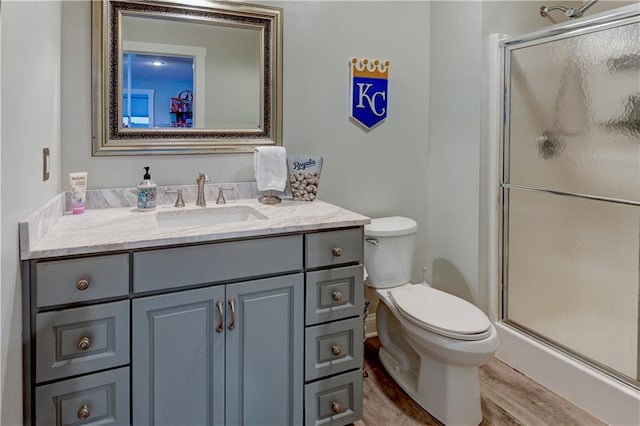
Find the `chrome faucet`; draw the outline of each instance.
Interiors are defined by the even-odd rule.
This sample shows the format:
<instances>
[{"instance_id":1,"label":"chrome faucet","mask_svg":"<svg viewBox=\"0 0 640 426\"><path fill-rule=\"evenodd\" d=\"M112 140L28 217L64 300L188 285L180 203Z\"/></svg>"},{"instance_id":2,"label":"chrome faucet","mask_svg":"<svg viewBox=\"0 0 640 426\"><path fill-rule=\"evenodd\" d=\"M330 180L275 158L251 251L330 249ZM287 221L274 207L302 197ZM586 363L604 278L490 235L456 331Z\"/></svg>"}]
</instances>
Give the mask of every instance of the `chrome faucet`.
<instances>
[{"instance_id":1,"label":"chrome faucet","mask_svg":"<svg viewBox=\"0 0 640 426\"><path fill-rule=\"evenodd\" d=\"M209 179L207 175L203 173L199 173L196 180L197 188L197 196L196 205L202 207L206 206L206 203L204 193L205 182L209 182Z\"/></svg>"}]
</instances>

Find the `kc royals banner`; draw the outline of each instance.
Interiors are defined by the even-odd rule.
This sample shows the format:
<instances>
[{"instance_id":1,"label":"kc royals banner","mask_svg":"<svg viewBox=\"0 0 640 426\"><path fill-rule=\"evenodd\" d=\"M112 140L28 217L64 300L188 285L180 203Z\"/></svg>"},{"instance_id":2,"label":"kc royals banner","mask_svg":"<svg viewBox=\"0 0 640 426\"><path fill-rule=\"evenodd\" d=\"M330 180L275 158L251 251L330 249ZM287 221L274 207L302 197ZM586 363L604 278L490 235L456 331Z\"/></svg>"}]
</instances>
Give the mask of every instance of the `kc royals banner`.
<instances>
[{"instance_id":1,"label":"kc royals banner","mask_svg":"<svg viewBox=\"0 0 640 426\"><path fill-rule=\"evenodd\" d=\"M366 128L371 129L380 123L387 117L388 85L388 77L390 62L389 60L383 62L377 60L370 61L366 58L359 60L356 58L351 58L351 117Z\"/></svg>"}]
</instances>

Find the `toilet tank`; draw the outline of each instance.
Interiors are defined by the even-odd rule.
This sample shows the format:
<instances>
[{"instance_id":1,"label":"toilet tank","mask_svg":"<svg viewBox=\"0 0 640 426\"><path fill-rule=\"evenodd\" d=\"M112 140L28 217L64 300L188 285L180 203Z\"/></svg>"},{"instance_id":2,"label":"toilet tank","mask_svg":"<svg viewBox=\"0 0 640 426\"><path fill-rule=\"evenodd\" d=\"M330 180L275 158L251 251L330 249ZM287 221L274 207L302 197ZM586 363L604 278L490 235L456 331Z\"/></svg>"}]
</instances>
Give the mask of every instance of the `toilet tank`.
<instances>
[{"instance_id":1,"label":"toilet tank","mask_svg":"<svg viewBox=\"0 0 640 426\"><path fill-rule=\"evenodd\" d=\"M364 255L364 263L368 276L367 285L376 288L387 288L407 284L411 278L413 254L417 224L413 219L396 216L372 219L370 224L365 226L364 233L365 238Z\"/></svg>"}]
</instances>

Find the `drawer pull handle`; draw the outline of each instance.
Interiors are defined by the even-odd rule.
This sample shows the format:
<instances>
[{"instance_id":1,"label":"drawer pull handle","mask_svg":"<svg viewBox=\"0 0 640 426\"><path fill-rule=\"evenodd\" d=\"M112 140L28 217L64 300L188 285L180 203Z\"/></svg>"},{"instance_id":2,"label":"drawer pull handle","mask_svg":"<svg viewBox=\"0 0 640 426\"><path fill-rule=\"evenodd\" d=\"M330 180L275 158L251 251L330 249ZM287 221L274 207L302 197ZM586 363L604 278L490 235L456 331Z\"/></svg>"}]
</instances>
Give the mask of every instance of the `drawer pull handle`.
<instances>
[{"instance_id":1,"label":"drawer pull handle","mask_svg":"<svg viewBox=\"0 0 640 426\"><path fill-rule=\"evenodd\" d=\"M334 247L332 250L333 256L338 257L342 256L343 252L343 249L339 247Z\"/></svg>"},{"instance_id":2,"label":"drawer pull handle","mask_svg":"<svg viewBox=\"0 0 640 426\"><path fill-rule=\"evenodd\" d=\"M79 340L77 346L79 350L84 351L89 349L91 345L91 341L89 337L88 337L85 336L80 339Z\"/></svg>"},{"instance_id":3,"label":"drawer pull handle","mask_svg":"<svg viewBox=\"0 0 640 426\"><path fill-rule=\"evenodd\" d=\"M339 356L341 353L341 347L338 345L334 344L333 346L332 344L331 350L334 356Z\"/></svg>"},{"instance_id":4,"label":"drawer pull handle","mask_svg":"<svg viewBox=\"0 0 640 426\"><path fill-rule=\"evenodd\" d=\"M233 330L235 328L236 318L236 313L235 304L236 300L232 297L228 302L230 306L232 316L231 321L228 326L229 330Z\"/></svg>"},{"instance_id":5,"label":"drawer pull handle","mask_svg":"<svg viewBox=\"0 0 640 426\"><path fill-rule=\"evenodd\" d=\"M77 418L82 421L83 421L89 418L91 414L91 412L88 406L89 405L84 405L79 408L79 409L77 413Z\"/></svg>"},{"instance_id":6,"label":"drawer pull handle","mask_svg":"<svg viewBox=\"0 0 640 426\"><path fill-rule=\"evenodd\" d=\"M216 305L218 309L218 324L216 328L216 332L220 333L223 331L224 327L224 303L222 299L219 299L216 301Z\"/></svg>"},{"instance_id":7,"label":"drawer pull handle","mask_svg":"<svg viewBox=\"0 0 640 426\"><path fill-rule=\"evenodd\" d=\"M79 279L76 284L76 288L81 291L82 291L86 290L89 286L89 281L86 279Z\"/></svg>"},{"instance_id":8,"label":"drawer pull handle","mask_svg":"<svg viewBox=\"0 0 640 426\"><path fill-rule=\"evenodd\" d=\"M335 290L332 294L332 298L335 302L339 302L342 300L343 296L342 292L336 291Z\"/></svg>"},{"instance_id":9,"label":"drawer pull handle","mask_svg":"<svg viewBox=\"0 0 640 426\"><path fill-rule=\"evenodd\" d=\"M343 407L342 406L339 402L335 401L333 401L331 407L332 411L337 414L341 413L343 411Z\"/></svg>"}]
</instances>

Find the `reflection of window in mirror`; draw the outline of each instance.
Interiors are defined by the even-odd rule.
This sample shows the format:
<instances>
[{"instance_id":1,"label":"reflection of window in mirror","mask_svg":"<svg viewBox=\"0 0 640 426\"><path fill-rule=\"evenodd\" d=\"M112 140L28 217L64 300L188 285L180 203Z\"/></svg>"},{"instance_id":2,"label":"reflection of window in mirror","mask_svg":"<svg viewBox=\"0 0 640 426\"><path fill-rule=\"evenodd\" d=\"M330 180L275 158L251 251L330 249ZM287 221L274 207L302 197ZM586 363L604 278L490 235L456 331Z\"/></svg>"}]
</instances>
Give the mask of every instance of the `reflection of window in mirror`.
<instances>
[{"instance_id":1,"label":"reflection of window in mirror","mask_svg":"<svg viewBox=\"0 0 640 426\"><path fill-rule=\"evenodd\" d=\"M139 89L129 89L125 88L123 91L123 113L122 122L124 128L151 128L155 127L155 122L154 117L155 113L154 102L155 95L153 90Z\"/></svg>"},{"instance_id":2,"label":"reflection of window in mirror","mask_svg":"<svg viewBox=\"0 0 640 426\"><path fill-rule=\"evenodd\" d=\"M124 52L123 59L123 100L122 111L124 127L166 128L171 127L193 127L193 120L197 110L193 107L194 81L194 57L188 57ZM143 105L151 119L147 121L145 126L140 120ZM137 116L137 121L132 119L129 115ZM143 104L148 100L148 106Z\"/></svg>"},{"instance_id":3,"label":"reflection of window in mirror","mask_svg":"<svg viewBox=\"0 0 640 426\"><path fill-rule=\"evenodd\" d=\"M155 94L155 103L153 109L154 123L148 127L159 128L188 127L204 128L205 105L198 93L204 93L205 85L204 81L206 49L194 46L171 45L158 43L124 41L123 46L122 87L124 95L126 90L153 90ZM124 104L121 109L124 123L126 119L125 111L129 111Z\"/></svg>"}]
</instances>

